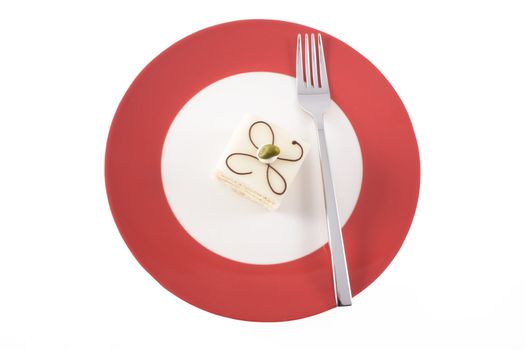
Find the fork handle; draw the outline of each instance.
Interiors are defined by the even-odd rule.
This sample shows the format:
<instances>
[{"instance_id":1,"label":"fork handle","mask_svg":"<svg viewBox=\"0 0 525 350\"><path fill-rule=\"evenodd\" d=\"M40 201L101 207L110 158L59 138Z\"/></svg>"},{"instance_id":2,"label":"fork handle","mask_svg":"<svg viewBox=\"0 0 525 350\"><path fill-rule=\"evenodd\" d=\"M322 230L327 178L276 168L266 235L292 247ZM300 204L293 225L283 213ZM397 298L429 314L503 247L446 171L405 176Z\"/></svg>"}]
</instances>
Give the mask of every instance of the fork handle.
<instances>
[{"instance_id":1,"label":"fork handle","mask_svg":"<svg viewBox=\"0 0 525 350\"><path fill-rule=\"evenodd\" d=\"M319 146L320 160L322 175L327 223L333 275L336 306L350 306L352 303L352 299L344 246L335 193L334 183L333 182L329 160L323 117L315 118L317 121L317 127Z\"/></svg>"}]
</instances>

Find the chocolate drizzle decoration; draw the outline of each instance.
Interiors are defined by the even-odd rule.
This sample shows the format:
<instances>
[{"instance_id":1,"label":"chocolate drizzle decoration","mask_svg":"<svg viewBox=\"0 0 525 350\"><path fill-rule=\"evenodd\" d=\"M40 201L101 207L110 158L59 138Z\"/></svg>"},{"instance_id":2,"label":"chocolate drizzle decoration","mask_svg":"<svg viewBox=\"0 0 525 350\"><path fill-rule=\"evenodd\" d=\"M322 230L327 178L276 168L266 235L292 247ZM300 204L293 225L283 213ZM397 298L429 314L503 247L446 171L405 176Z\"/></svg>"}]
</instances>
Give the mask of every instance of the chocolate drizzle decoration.
<instances>
[{"instance_id":1,"label":"chocolate drizzle decoration","mask_svg":"<svg viewBox=\"0 0 525 350\"><path fill-rule=\"evenodd\" d=\"M252 154L237 152L231 154L226 158L225 163L229 170L238 175L249 175L253 173L253 170L247 171L236 171L229 165L229 161L232 157L237 156L242 156L252 158L256 160L258 165L259 164L266 166L266 177L268 185L272 192L278 195L281 195L285 193L287 189L287 182L283 175L273 166L270 164L265 164L259 161L257 157ZM275 143L275 135L273 130L271 126L267 123L263 121L257 121L252 123L249 129L248 133L248 137L251 143L257 151L259 147L254 141L252 137L252 132L254 127L259 124L265 125L270 132L271 136L271 144L274 145ZM270 180L270 171L273 171L282 181L284 187L282 191L277 191L273 186ZM277 157L277 160L292 162L296 162L302 159L304 153L303 148L299 142L293 140L292 145L299 147L300 153L299 157L293 158L287 158Z\"/></svg>"}]
</instances>

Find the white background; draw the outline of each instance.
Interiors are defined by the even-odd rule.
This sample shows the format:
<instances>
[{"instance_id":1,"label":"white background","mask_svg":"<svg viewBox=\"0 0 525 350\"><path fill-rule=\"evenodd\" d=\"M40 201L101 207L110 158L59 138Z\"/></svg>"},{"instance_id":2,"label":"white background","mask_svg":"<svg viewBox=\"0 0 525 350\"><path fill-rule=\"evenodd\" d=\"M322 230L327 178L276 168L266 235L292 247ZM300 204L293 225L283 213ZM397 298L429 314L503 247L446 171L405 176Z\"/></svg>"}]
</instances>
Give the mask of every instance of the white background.
<instances>
[{"instance_id":1,"label":"white background","mask_svg":"<svg viewBox=\"0 0 525 350\"><path fill-rule=\"evenodd\" d=\"M70 2L2 2L0 6L0 349L157 349L194 348L235 349L411 349L525 349L525 224L524 220L525 172L525 101L525 12L516 1L473 2L443 1L431 6L419 1L367 1L365 5L346 1L193 1L183 2L91 2L81 5ZM389 79L407 106L418 138L422 164L421 196L414 223L401 251L386 272L356 300L352 308L334 310L306 319L287 323L265 324L236 321L209 314L182 302L158 285L136 262L118 234L106 200L103 173L105 143L112 116L127 87L142 68L170 44L203 27L240 18L274 18L304 23L339 37L370 59Z\"/></svg>"}]
</instances>

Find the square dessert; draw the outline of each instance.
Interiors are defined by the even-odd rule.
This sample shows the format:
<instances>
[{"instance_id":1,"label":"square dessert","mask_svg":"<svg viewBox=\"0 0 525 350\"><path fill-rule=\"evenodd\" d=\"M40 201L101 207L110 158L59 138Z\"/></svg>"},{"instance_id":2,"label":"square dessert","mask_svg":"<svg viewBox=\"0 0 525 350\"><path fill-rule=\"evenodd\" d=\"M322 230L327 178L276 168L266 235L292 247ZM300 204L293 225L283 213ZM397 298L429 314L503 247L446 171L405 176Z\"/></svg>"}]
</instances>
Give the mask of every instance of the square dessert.
<instances>
[{"instance_id":1,"label":"square dessert","mask_svg":"<svg viewBox=\"0 0 525 350\"><path fill-rule=\"evenodd\" d=\"M271 210L277 209L298 173L310 147L308 143L292 136L286 131L275 125L254 116L249 115L242 119L232 136L216 167L214 174L217 179L230 187L235 191Z\"/></svg>"}]
</instances>

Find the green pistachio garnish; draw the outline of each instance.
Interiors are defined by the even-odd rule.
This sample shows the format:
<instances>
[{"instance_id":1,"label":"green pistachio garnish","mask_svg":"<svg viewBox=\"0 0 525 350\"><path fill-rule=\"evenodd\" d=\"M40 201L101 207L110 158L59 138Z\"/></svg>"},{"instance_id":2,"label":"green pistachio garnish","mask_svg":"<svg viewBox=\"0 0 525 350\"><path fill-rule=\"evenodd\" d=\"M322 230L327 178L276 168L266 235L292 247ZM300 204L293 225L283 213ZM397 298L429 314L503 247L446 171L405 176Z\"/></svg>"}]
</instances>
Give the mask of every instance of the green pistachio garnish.
<instances>
[{"instance_id":1,"label":"green pistachio garnish","mask_svg":"<svg viewBox=\"0 0 525 350\"><path fill-rule=\"evenodd\" d=\"M278 156L280 154L280 150L278 146L271 144L266 144L260 148L258 153L258 157L265 160L274 157Z\"/></svg>"}]
</instances>

